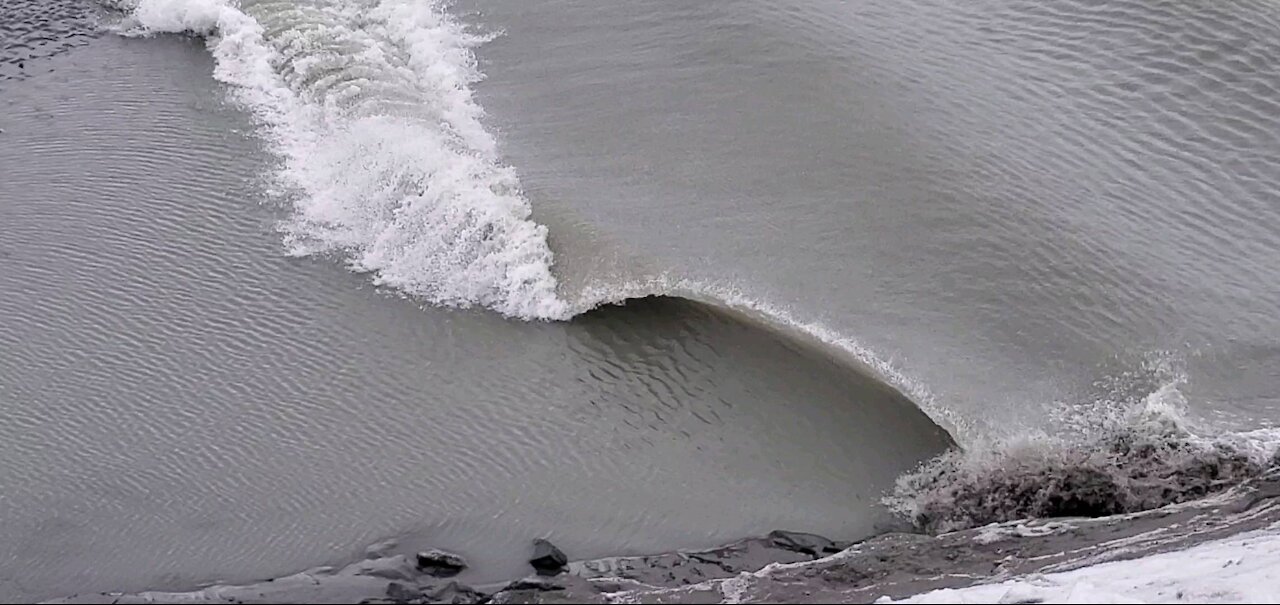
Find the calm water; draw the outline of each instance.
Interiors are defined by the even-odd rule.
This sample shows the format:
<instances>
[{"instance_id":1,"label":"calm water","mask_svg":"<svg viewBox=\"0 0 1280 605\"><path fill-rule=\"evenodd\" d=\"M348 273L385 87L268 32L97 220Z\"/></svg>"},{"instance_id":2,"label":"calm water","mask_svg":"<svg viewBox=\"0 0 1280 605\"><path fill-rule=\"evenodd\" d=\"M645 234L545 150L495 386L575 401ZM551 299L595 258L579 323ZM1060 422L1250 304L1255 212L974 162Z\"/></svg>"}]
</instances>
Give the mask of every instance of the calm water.
<instances>
[{"instance_id":1,"label":"calm water","mask_svg":"<svg viewBox=\"0 0 1280 605\"><path fill-rule=\"evenodd\" d=\"M0 598L35 599L94 590L181 589L216 580L251 580L356 556L369 542L396 537L406 550L429 544L464 552L486 580L520 573L529 538L549 535L574 557L702 546L781 527L855 538L887 521L876 500L898 474L948 443L921 408L965 443L1001 433L1053 428L1059 420L1174 381L1192 418L1212 428L1245 429L1280 421L1280 83L1280 7L1258 1L1206 8L1190 2L900 2L465 0L444 11L430 2L332 0L147 2L123 29L223 35L126 37L96 30L121 19L88 3L9 2L0 13ZM566 320L600 302L654 293L683 297L638 300Z\"/></svg>"}]
</instances>

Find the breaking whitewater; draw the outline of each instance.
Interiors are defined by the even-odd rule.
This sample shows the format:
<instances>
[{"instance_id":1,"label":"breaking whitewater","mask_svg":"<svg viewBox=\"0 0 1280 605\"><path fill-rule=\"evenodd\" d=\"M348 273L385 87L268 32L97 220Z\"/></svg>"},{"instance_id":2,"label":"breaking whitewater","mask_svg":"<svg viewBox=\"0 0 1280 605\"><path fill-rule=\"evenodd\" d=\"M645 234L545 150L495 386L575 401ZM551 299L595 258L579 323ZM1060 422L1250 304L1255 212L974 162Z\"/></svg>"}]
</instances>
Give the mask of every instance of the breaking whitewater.
<instances>
[{"instance_id":1,"label":"breaking whitewater","mask_svg":"<svg viewBox=\"0 0 1280 605\"><path fill-rule=\"evenodd\" d=\"M534 221L513 169L503 164L470 86L482 78L472 50L487 39L455 22L438 1L329 2L303 8L279 2L239 3L226 0L122 0L113 4L125 15L116 30L125 35L187 34L204 37L217 63L215 76L230 86L234 101L251 111L281 162L270 175L274 194L294 209L279 228L290 254L335 257L378 283L431 304L460 307L482 306L517 320L568 320L597 306L643 296L687 296L815 340L902 391L952 434L959 446L902 478L884 501L911 532L891 532L833 553L782 548L769 541L749 564L719 552L721 563L696 574L652 573L654 569L692 569L711 555L686 553L575 563L566 578L441 592L447 586L402 558L377 556L343 569L324 568L255 585L210 587L191 593L140 593L118 601L250 602L379 600L421 602L441 600L641 602L868 601L885 597L914 602L1066 602L1265 601L1280 598L1280 524L1277 429L1215 435L1183 420L1182 375L1169 360L1154 360L1146 385L1068 406L1044 433L994 436L950 412L942 401L855 341L736 293L670 278L567 294L557 284L546 228Z\"/></svg>"}]
</instances>

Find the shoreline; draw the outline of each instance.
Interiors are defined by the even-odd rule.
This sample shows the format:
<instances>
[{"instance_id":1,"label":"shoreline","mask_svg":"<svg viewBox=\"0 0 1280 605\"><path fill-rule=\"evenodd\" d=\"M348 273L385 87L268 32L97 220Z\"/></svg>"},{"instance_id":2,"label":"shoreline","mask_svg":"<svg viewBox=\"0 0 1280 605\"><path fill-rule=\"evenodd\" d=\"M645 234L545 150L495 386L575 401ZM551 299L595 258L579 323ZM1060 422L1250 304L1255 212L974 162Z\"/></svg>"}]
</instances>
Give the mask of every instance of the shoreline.
<instances>
[{"instance_id":1,"label":"shoreline","mask_svg":"<svg viewBox=\"0 0 1280 605\"><path fill-rule=\"evenodd\" d=\"M535 575L491 585L466 586L423 569L407 555L384 556L387 543L371 548L367 558L342 568L321 567L252 584L212 586L191 592L96 593L76 595L45 602L186 603L560 603L873 602L880 598L902 599L941 589L957 589L1085 568L1104 563L1131 560L1178 551L1245 533L1280 529L1280 472L1272 472L1212 497L1142 512L1094 518L1033 519L1007 522L936 535L890 532L854 544L834 542L812 534L780 531L703 551L676 551L644 556L609 557L568 563L564 572L553 576Z\"/></svg>"}]
</instances>

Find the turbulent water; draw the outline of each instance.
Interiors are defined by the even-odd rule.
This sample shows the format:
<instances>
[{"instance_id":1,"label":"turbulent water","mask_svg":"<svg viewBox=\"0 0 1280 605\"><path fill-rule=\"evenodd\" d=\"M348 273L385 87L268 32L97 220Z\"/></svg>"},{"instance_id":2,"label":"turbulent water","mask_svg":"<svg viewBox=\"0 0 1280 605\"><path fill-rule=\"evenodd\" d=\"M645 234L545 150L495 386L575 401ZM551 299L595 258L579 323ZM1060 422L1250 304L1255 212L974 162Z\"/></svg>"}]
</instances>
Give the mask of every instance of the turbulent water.
<instances>
[{"instance_id":1,"label":"turbulent water","mask_svg":"<svg viewBox=\"0 0 1280 605\"><path fill-rule=\"evenodd\" d=\"M1272 464L1280 385L1280 5L1076 0L941 3L891 1L309 0L9 0L0 10L0 423L0 598L31 599L92 590L182 589L215 580L243 581L351 558L377 539L458 549L494 579L519 573L529 538L550 535L576 557L704 546L779 527L857 538L882 528L890 513L880 502L904 473L956 442L965 447L900 480L890 503L922 526L944 529L1029 514L1127 511L1205 494Z\"/></svg>"}]
</instances>

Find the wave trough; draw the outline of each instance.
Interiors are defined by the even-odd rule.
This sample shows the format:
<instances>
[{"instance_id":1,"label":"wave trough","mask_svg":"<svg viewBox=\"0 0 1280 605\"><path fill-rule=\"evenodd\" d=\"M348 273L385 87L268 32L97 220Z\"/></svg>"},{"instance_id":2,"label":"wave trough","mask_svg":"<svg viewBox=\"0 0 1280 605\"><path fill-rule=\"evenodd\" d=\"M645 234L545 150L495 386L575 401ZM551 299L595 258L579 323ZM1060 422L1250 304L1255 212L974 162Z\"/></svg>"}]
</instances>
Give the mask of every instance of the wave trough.
<instances>
[{"instance_id":1,"label":"wave trough","mask_svg":"<svg viewBox=\"0 0 1280 605\"><path fill-rule=\"evenodd\" d=\"M275 1L235 3L229 0L131 0L122 5L131 15L125 29L137 33L190 33L206 37L216 61L215 77L233 87L234 98L253 112L282 161L272 180L275 193L293 202L294 214L280 226L290 252L297 255L337 255L354 270L371 273L376 284L395 288L434 304L461 307L479 305L521 319L567 319L569 307L558 297L546 229L530 219L531 206L522 194L514 170L500 162L495 139L482 125L483 109L475 102L470 86L482 77L471 48L484 41L450 18L438 1L321 2L306 7Z\"/></svg>"}]
</instances>

